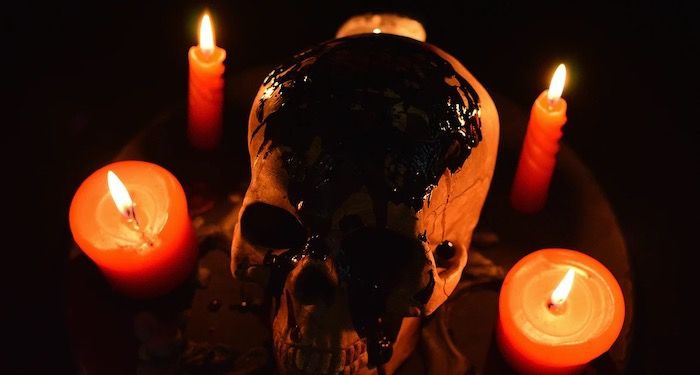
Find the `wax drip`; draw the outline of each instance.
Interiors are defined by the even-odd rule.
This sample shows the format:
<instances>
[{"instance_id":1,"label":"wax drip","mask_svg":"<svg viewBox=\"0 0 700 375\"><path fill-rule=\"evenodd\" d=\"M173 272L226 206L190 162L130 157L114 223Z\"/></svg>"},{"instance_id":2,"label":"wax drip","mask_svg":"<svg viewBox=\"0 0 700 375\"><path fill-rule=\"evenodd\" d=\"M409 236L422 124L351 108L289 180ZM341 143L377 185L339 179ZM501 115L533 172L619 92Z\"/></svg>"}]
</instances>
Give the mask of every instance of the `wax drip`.
<instances>
[{"instance_id":1,"label":"wax drip","mask_svg":"<svg viewBox=\"0 0 700 375\"><path fill-rule=\"evenodd\" d=\"M462 166L472 150L482 140L479 97L473 87L443 58L420 42L387 34L370 36L356 36L329 41L296 56L290 61L273 70L265 79L263 93L258 99L254 115L260 124L250 130L250 142L262 135L257 155L283 145L287 152L283 159L290 178L289 200L295 207L303 200L306 212L314 211L321 216L329 214L363 185L367 188L377 206L386 206L386 202L403 203L419 210L446 169L453 172Z\"/></svg>"},{"instance_id":2,"label":"wax drip","mask_svg":"<svg viewBox=\"0 0 700 375\"><path fill-rule=\"evenodd\" d=\"M388 362L392 355L393 351L392 344L393 346L392 340L385 332L384 321L382 318L378 318L375 323L370 329L367 342L368 347L367 347L369 358L369 362L377 366L383 365Z\"/></svg>"},{"instance_id":3,"label":"wax drip","mask_svg":"<svg viewBox=\"0 0 700 375\"><path fill-rule=\"evenodd\" d=\"M279 298L284 287L285 280L290 271L295 267L297 263L303 256L300 252L291 250L289 250L281 254L275 254L271 251L267 252L263 260L264 265L270 268L270 279L267 286L267 294L270 296Z\"/></svg>"}]
</instances>

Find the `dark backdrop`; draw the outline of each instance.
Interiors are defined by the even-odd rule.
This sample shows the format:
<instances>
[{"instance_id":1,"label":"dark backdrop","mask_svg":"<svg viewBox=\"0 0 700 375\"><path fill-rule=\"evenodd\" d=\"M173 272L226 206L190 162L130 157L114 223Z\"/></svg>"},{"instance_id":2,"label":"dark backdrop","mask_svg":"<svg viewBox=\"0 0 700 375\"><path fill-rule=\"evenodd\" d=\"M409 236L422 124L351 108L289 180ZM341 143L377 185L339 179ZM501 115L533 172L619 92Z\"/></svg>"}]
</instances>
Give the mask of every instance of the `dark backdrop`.
<instances>
[{"instance_id":1,"label":"dark backdrop","mask_svg":"<svg viewBox=\"0 0 700 375\"><path fill-rule=\"evenodd\" d=\"M63 278L70 239L67 222L68 204L79 183L95 168L104 164L147 120L142 114L184 103L186 98L187 48L195 43L197 21L205 4L213 11L218 43L228 51L227 76L259 64L275 62L309 45L332 37L339 24L351 14L371 10L399 10L423 20L430 41L458 57L490 91L507 97L527 108L548 83L552 70L560 61L567 64L571 75L564 95L570 106L563 142L570 146L592 170L615 209L628 244L636 291L634 339L629 366L631 373L668 373L690 362L691 357L680 338L691 329L687 301L698 295L697 290L683 297L683 283L690 282L697 244L689 240L696 227L698 156L694 127L698 126L697 63L698 27L690 8L679 4L628 1L607 3L534 1L514 4L510 1L400 2L286 2L260 1L168 2L160 4L130 1L77 3L63 2L47 5L27 3L16 7L4 6L3 61L11 63L4 70L3 176L10 206L5 254L9 254L7 296L2 305L3 325L10 327L1 361L24 374L50 368L55 373L74 371L63 320Z\"/></svg>"}]
</instances>

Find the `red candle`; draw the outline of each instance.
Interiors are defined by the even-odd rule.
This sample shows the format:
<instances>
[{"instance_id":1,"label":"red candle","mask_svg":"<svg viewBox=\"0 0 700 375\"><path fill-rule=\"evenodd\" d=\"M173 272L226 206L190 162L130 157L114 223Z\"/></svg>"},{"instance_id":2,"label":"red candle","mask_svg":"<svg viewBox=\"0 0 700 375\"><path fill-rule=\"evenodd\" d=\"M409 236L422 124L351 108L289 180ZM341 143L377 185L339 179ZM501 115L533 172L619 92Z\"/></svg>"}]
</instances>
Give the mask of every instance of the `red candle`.
<instances>
[{"instance_id":1,"label":"red candle","mask_svg":"<svg viewBox=\"0 0 700 375\"><path fill-rule=\"evenodd\" d=\"M624 299L619 285L609 270L598 261L580 252L566 249L542 249L525 256L506 275L499 297L499 314L497 324L497 340L504 357L514 369L523 374L568 374L581 372L586 364L608 350L616 340L621 330L624 318Z\"/></svg>"},{"instance_id":2,"label":"red candle","mask_svg":"<svg viewBox=\"0 0 700 375\"><path fill-rule=\"evenodd\" d=\"M226 56L226 50L215 46L214 34L209 15L204 13L200 26L199 45L191 47L188 54L189 68L188 125L188 135L191 145L199 149L211 149L216 147L220 141L222 129L223 85L224 87L223 75L225 68L223 62Z\"/></svg>"},{"instance_id":3,"label":"red candle","mask_svg":"<svg viewBox=\"0 0 700 375\"><path fill-rule=\"evenodd\" d=\"M549 187L559 148L559 140L562 135L561 129L566 121L566 101L561 97L566 77L566 70L564 65L560 64L555 72L551 81L549 90L545 90L536 100L531 110L530 117L511 192L511 203L513 208L523 213L535 213L540 211L546 203Z\"/></svg>"},{"instance_id":4,"label":"red candle","mask_svg":"<svg viewBox=\"0 0 700 375\"><path fill-rule=\"evenodd\" d=\"M170 172L155 164L139 161L123 161L110 164L96 171L83 182L75 194L70 207L69 217L71 232L76 243L99 268L116 290L131 297L144 298L165 294L181 284L188 276L196 263L197 253L195 232L188 214L186 198L180 183Z\"/></svg>"}]
</instances>

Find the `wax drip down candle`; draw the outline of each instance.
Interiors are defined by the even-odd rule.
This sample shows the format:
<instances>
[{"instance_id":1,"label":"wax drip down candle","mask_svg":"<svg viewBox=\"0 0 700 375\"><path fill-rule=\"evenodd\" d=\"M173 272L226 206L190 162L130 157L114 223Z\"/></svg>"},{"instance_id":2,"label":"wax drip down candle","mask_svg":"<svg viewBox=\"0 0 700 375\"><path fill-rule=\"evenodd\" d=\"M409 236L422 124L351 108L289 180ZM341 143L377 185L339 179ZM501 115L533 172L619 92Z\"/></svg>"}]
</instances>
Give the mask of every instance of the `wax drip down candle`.
<instances>
[{"instance_id":1,"label":"wax drip down candle","mask_svg":"<svg viewBox=\"0 0 700 375\"><path fill-rule=\"evenodd\" d=\"M622 328L625 312L622 292L615 278L606 267L592 257L577 251L566 249L542 249L529 254L516 263L506 276L500 293L496 337L502 354L512 368L523 374L571 374L581 372L589 362L607 351L616 340Z\"/></svg>"},{"instance_id":2,"label":"wax drip down candle","mask_svg":"<svg viewBox=\"0 0 700 375\"><path fill-rule=\"evenodd\" d=\"M223 75L225 68L223 61L226 57L226 50L216 46L213 29L209 15L204 13L200 26L199 45L191 47L188 54L189 68L188 122L188 137L191 145L195 148L205 150L212 149L218 146L222 133L223 109L223 90L224 84Z\"/></svg>"},{"instance_id":3,"label":"wax drip down candle","mask_svg":"<svg viewBox=\"0 0 700 375\"><path fill-rule=\"evenodd\" d=\"M185 194L179 182L169 171L155 164L141 161L120 161L108 165L91 174L80 186L74 196L69 211L70 228L75 242L100 269L115 290L133 298L147 298L166 294L182 283L193 270L197 258L196 237L188 212Z\"/></svg>"},{"instance_id":4,"label":"wax drip down candle","mask_svg":"<svg viewBox=\"0 0 700 375\"><path fill-rule=\"evenodd\" d=\"M560 64L553 75L549 89L542 92L533 105L512 187L510 199L512 207L519 212L528 213L536 213L542 210L546 203L549 188L556 160L556 156L560 148L559 141L562 135L561 127L566 123L566 114L567 102L561 97L566 77L566 70L564 64Z\"/></svg>"}]
</instances>

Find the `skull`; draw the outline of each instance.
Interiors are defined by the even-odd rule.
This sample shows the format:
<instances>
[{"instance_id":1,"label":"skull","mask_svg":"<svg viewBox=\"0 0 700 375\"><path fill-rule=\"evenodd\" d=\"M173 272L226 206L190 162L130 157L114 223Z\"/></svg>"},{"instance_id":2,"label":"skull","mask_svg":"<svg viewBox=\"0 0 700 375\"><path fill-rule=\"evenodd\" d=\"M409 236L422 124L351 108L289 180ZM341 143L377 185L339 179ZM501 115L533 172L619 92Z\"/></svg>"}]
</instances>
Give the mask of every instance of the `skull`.
<instances>
[{"instance_id":1,"label":"skull","mask_svg":"<svg viewBox=\"0 0 700 375\"><path fill-rule=\"evenodd\" d=\"M252 175L234 234L231 266L234 277L263 284L269 296L275 357L280 373L375 373L378 366L389 373L409 355L417 340L408 334L419 316L428 316L444 302L456 287L466 263L470 241L491 181L498 144L498 115L489 94L456 59L434 46L407 38L384 34L365 34L328 41L300 54L271 72L265 79L253 103L249 121L248 143Z\"/></svg>"}]
</instances>

